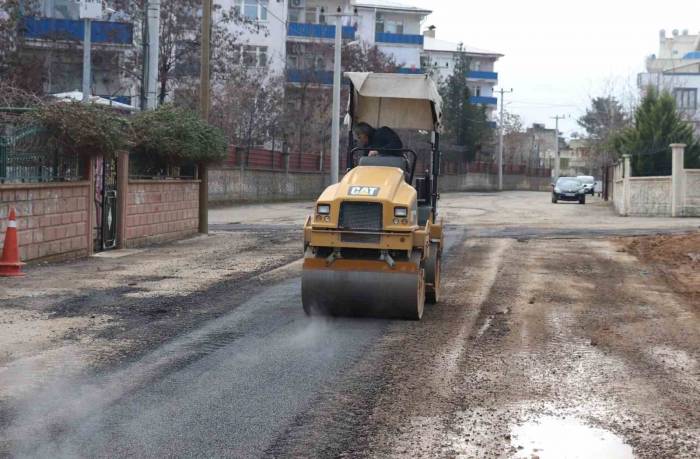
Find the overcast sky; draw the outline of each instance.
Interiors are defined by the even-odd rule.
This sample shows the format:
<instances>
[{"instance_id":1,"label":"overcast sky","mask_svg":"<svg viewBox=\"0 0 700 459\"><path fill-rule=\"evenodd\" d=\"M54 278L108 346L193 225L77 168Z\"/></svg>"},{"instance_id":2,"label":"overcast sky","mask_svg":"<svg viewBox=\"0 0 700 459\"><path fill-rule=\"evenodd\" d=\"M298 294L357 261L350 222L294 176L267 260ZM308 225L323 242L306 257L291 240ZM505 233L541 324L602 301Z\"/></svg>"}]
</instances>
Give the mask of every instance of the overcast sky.
<instances>
[{"instance_id":1,"label":"overcast sky","mask_svg":"<svg viewBox=\"0 0 700 459\"><path fill-rule=\"evenodd\" d=\"M506 97L506 109L521 115L526 125L536 122L544 122L550 127L555 127L551 116L570 115L571 119L559 126L566 135L580 130L575 121L584 111L590 96L602 93L611 85L624 95L636 92L636 74L643 70L645 57L658 52L658 31L665 28L669 36L673 29L688 29L692 35L700 32L700 0L658 0L653 2L642 0L507 0L497 1L433 0L397 0L403 3L424 7L434 11L424 25L437 25L437 38L466 44L499 52L505 55L497 64L500 86L516 91Z\"/></svg>"}]
</instances>

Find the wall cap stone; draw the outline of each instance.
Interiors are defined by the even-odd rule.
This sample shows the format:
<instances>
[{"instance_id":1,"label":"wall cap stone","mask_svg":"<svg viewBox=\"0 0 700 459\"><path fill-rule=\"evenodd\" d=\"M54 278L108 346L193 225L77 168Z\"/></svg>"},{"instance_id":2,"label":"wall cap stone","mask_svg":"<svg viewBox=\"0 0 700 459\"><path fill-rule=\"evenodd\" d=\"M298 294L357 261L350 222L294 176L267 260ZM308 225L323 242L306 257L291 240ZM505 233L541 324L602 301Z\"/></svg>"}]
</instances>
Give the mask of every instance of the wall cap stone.
<instances>
[{"instance_id":1,"label":"wall cap stone","mask_svg":"<svg viewBox=\"0 0 700 459\"><path fill-rule=\"evenodd\" d=\"M90 181L73 181L71 182L42 182L10 183L0 184L0 191L24 189L36 189L55 188L78 187L85 187L90 186Z\"/></svg>"},{"instance_id":2,"label":"wall cap stone","mask_svg":"<svg viewBox=\"0 0 700 459\"><path fill-rule=\"evenodd\" d=\"M134 180L130 179L128 184L188 184L197 183L198 185L202 181L198 179L178 180L180 179L174 180L156 180L138 179Z\"/></svg>"}]
</instances>

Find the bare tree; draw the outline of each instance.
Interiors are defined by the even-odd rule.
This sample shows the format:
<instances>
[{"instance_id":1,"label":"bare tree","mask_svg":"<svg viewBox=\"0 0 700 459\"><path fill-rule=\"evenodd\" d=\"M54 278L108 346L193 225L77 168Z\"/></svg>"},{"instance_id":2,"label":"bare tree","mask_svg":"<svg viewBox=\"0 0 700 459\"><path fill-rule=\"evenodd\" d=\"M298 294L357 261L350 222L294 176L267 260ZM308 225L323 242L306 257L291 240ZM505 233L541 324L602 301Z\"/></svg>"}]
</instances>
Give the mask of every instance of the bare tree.
<instances>
[{"instance_id":1,"label":"bare tree","mask_svg":"<svg viewBox=\"0 0 700 459\"><path fill-rule=\"evenodd\" d=\"M254 146L263 144L278 131L283 111L284 101L284 87L282 77L268 77L268 70L263 67L248 67L232 74L228 80L220 83L214 93L214 98L211 122L221 128L227 136L230 143L243 147L248 151Z\"/></svg>"}]
</instances>

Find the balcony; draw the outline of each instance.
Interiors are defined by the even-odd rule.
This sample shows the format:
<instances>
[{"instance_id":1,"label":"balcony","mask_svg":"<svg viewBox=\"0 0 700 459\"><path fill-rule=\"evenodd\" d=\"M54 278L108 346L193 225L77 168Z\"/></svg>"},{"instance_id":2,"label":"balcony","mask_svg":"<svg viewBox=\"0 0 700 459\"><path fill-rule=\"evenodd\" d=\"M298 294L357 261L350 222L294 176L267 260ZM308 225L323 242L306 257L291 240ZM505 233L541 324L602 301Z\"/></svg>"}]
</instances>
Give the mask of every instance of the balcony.
<instances>
[{"instance_id":1,"label":"balcony","mask_svg":"<svg viewBox=\"0 0 700 459\"><path fill-rule=\"evenodd\" d=\"M473 96L469 97L469 103L470 103L474 105L493 105L493 106L497 105L497 98L495 97L476 96Z\"/></svg>"},{"instance_id":2,"label":"balcony","mask_svg":"<svg viewBox=\"0 0 700 459\"><path fill-rule=\"evenodd\" d=\"M82 42L84 35L84 22L80 20L32 17L23 17L20 31L25 38L41 40L61 40ZM100 21L92 21L91 34L92 43L105 44L131 45L133 41L133 24L127 23Z\"/></svg>"},{"instance_id":3,"label":"balcony","mask_svg":"<svg viewBox=\"0 0 700 459\"><path fill-rule=\"evenodd\" d=\"M286 81L289 83L301 84L333 85L333 71L315 70L289 69L288 68Z\"/></svg>"},{"instance_id":4,"label":"balcony","mask_svg":"<svg viewBox=\"0 0 700 459\"><path fill-rule=\"evenodd\" d=\"M498 73L489 71L471 71L467 73L467 79L478 80L489 80L498 81Z\"/></svg>"},{"instance_id":5,"label":"balcony","mask_svg":"<svg viewBox=\"0 0 700 459\"><path fill-rule=\"evenodd\" d=\"M376 33L375 40L377 43L381 43L402 44L423 46L424 42L424 38L423 35L400 34L390 33Z\"/></svg>"},{"instance_id":6,"label":"balcony","mask_svg":"<svg viewBox=\"0 0 700 459\"><path fill-rule=\"evenodd\" d=\"M335 38L335 25L303 23L288 23L288 37L294 37L331 39ZM344 26L342 29L342 38L348 40L355 40L355 28L351 26Z\"/></svg>"}]
</instances>

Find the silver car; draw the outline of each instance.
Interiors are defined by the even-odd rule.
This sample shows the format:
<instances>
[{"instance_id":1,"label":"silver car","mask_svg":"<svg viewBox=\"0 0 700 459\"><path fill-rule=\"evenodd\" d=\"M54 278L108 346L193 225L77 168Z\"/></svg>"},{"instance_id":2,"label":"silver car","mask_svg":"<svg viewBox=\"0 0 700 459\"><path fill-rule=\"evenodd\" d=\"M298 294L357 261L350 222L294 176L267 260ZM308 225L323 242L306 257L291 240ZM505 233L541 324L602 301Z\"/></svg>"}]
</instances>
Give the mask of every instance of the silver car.
<instances>
[{"instance_id":1,"label":"silver car","mask_svg":"<svg viewBox=\"0 0 700 459\"><path fill-rule=\"evenodd\" d=\"M582 182L584 186L586 195L587 194L589 194L593 196L595 192L595 178L592 176L577 176L579 177L575 177Z\"/></svg>"}]
</instances>

